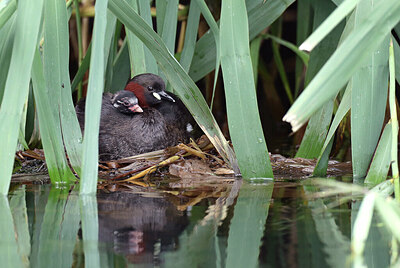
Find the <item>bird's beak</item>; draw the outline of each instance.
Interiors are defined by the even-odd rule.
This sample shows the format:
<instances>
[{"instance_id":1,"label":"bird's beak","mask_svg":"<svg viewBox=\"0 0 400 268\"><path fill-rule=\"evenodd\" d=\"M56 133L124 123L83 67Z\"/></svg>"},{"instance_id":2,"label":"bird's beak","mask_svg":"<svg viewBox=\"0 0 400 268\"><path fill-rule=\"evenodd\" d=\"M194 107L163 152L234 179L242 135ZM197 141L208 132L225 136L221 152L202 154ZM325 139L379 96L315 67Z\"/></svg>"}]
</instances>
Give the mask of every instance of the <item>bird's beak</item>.
<instances>
[{"instance_id":1,"label":"bird's beak","mask_svg":"<svg viewBox=\"0 0 400 268\"><path fill-rule=\"evenodd\" d=\"M142 108L137 104L136 104L133 106L129 107L129 110L133 111L131 112L135 112L142 113L143 112Z\"/></svg>"},{"instance_id":2,"label":"bird's beak","mask_svg":"<svg viewBox=\"0 0 400 268\"><path fill-rule=\"evenodd\" d=\"M158 92L158 93L162 99L169 100L167 101L175 102L174 98L173 98L168 94L164 91L162 91Z\"/></svg>"}]
</instances>

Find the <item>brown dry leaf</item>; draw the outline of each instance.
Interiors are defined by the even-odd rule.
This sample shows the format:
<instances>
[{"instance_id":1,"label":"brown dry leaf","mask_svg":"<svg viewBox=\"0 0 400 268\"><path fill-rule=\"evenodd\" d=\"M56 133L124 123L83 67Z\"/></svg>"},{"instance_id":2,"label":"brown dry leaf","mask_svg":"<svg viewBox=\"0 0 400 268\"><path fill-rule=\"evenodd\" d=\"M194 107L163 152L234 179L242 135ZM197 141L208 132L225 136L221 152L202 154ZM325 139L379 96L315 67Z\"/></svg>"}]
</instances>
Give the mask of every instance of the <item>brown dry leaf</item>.
<instances>
[{"instance_id":1,"label":"brown dry leaf","mask_svg":"<svg viewBox=\"0 0 400 268\"><path fill-rule=\"evenodd\" d=\"M187 160L177 163L171 164L169 167L169 173L174 176L176 176L182 178L188 178L201 177L204 175L213 175L213 173L210 168L205 162L198 159L187 159Z\"/></svg>"}]
</instances>

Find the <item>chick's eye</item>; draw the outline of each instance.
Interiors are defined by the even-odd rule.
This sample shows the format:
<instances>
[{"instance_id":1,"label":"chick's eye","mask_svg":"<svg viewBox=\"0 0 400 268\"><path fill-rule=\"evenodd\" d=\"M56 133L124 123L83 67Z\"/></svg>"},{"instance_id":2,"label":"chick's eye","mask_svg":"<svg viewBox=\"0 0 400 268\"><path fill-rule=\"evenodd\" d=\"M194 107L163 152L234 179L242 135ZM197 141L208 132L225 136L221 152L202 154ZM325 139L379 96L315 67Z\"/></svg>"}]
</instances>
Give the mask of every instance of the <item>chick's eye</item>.
<instances>
[{"instance_id":1,"label":"chick's eye","mask_svg":"<svg viewBox=\"0 0 400 268\"><path fill-rule=\"evenodd\" d=\"M121 105L127 106L131 105L130 104L129 100L128 100L124 98L124 99L117 100L117 103Z\"/></svg>"}]
</instances>

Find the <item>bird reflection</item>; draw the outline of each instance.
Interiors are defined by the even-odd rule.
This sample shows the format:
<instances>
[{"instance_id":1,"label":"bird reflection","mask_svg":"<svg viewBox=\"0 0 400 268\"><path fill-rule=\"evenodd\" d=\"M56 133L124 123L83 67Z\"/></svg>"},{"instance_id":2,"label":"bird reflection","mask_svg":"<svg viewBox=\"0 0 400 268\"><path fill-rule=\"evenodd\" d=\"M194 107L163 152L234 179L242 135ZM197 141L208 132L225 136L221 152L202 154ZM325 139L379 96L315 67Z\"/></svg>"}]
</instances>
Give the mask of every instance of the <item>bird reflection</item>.
<instances>
[{"instance_id":1,"label":"bird reflection","mask_svg":"<svg viewBox=\"0 0 400 268\"><path fill-rule=\"evenodd\" d=\"M155 193L145 194L118 192L104 194L98 194L99 235L100 242L105 242L108 248L118 254L124 255L130 263L152 263L157 262L160 252L170 250L175 250L178 246L178 239L179 235L185 228L188 225L189 221L185 211L180 211L164 196Z\"/></svg>"}]
</instances>

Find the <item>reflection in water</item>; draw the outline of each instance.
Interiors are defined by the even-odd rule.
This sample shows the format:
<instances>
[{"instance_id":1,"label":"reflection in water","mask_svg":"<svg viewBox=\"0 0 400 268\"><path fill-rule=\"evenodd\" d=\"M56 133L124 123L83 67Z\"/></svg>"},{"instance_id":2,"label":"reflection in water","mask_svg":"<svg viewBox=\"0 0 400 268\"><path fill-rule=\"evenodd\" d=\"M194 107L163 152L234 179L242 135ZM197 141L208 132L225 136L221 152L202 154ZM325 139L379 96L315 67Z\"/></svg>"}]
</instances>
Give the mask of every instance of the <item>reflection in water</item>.
<instances>
[{"instance_id":1,"label":"reflection in water","mask_svg":"<svg viewBox=\"0 0 400 268\"><path fill-rule=\"evenodd\" d=\"M106 242L108 248L112 248L115 252L126 256L129 262L138 263L152 263L159 258L160 251L174 250L177 247L179 234L185 229L189 222L186 212L179 211L168 199L161 195L157 194L145 195L120 192L115 193L98 195L99 235L100 242Z\"/></svg>"},{"instance_id":2,"label":"reflection in water","mask_svg":"<svg viewBox=\"0 0 400 268\"><path fill-rule=\"evenodd\" d=\"M339 194L326 198L311 197L316 191L320 192L325 189L302 182L251 183L244 182L242 186L236 180L229 191L222 191L217 199L198 190L185 197L178 197L182 192L175 191L176 196L163 193L156 193L157 189L151 189L145 193L119 192L97 194L97 205L94 197L83 206L84 199L69 190L51 189L49 185L38 186L30 185L15 187L8 199L0 201L0 227L8 232L1 237L0 264L8 263L5 267L19 267L11 262L22 262L25 267L80 267L93 265L96 259L101 267L128 267L130 263L146 266L179 267L240 267L271 267L349 267L351 263L350 255L351 223L358 211L357 202L352 201L334 206L327 206L342 198ZM381 219L376 216L366 244L365 261L368 267L387 267L390 263L390 237L382 227Z\"/></svg>"}]
</instances>

